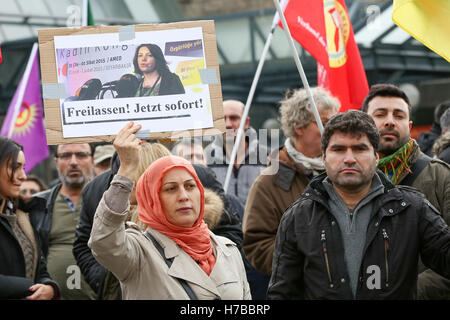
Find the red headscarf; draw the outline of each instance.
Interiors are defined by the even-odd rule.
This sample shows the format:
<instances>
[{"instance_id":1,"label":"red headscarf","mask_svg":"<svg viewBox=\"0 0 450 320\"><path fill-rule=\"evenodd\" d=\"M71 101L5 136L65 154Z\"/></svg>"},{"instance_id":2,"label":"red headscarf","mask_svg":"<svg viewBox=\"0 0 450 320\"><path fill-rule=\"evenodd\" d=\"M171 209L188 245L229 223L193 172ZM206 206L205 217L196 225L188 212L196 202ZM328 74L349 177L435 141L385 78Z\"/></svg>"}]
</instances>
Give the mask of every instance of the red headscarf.
<instances>
[{"instance_id":1,"label":"red headscarf","mask_svg":"<svg viewBox=\"0 0 450 320\"><path fill-rule=\"evenodd\" d=\"M209 230L203 219L205 203L204 190L202 185L191 163L183 158L175 156L166 156L157 160L150 165L142 175L137 183L136 193L136 197L138 204L138 216L140 220L150 227L162 233L171 239L195 260L204 271L209 275L215 263L215 259L211 245ZM199 217L192 227L182 227L174 225L168 221L162 207L159 195L163 176L169 171L176 168L183 168L193 177L200 191L201 199L201 204Z\"/></svg>"}]
</instances>

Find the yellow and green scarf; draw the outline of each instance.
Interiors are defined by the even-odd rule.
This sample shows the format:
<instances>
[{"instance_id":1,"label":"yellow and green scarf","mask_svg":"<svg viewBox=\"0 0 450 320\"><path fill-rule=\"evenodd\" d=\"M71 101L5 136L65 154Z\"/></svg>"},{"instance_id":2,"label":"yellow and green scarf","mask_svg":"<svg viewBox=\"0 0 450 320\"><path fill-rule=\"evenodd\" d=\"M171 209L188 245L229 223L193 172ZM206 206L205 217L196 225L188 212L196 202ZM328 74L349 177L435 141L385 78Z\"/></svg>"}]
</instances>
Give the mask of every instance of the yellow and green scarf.
<instances>
[{"instance_id":1,"label":"yellow and green scarf","mask_svg":"<svg viewBox=\"0 0 450 320\"><path fill-rule=\"evenodd\" d=\"M402 176L405 170L412 174L412 172L408 164L408 160L414 148L414 140L410 139L407 143L400 148L394 153L390 155L379 160L378 169L384 172L386 176L393 184L397 185L399 180Z\"/></svg>"}]
</instances>

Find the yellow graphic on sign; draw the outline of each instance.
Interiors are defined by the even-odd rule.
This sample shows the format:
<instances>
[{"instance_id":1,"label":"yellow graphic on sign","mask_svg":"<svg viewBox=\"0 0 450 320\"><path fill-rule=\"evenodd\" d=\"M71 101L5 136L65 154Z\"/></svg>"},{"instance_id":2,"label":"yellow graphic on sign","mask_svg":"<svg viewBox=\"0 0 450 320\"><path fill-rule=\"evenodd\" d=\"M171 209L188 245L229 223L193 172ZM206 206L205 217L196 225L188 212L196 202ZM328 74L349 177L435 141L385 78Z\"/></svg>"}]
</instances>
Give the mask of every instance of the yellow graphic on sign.
<instances>
[{"instance_id":1,"label":"yellow graphic on sign","mask_svg":"<svg viewBox=\"0 0 450 320\"><path fill-rule=\"evenodd\" d=\"M183 61L179 63L177 67L175 72L180 78L182 82L183 86L187 86L194 85L202 83L200 75L197 69L203 69L205 68L203 59L194 59L196 60Z\"/></svg>"},{"instance_id":2,"label":"yellow graphic on sign","mask_svg":"<svg viewBox=\"0 0 450 320\"><path fill-rule=\"evenodd\" d=\"M329 63L330 67L337 68L345 64L347 59L346 46L349 37L350 29L350 23L346 11L338 1L332 0L324 0L324 14L326 30L328 55L329 55Z\"/></svg>"},{"instance_id":3,"label":"yellow graphic on sign","mask_svg":"<svg viewBox=\"0 0 450 320\"><path fill-rule=\"evenodd\" d=\"M204 90L203 89L201 86L197 86L192 88L192 92L196 93L200 93Z\"/></svg>"}]
</instances>

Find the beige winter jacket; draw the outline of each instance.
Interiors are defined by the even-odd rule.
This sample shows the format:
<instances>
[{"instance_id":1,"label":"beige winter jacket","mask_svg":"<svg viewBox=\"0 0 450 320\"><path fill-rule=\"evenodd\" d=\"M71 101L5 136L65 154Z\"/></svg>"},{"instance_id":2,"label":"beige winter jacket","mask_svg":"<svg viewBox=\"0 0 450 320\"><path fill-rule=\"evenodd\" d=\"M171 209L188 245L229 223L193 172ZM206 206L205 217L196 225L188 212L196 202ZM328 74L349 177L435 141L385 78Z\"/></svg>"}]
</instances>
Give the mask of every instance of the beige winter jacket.
<instances>
[{"instance_id":1,"label":"beige winter jacket","mask_svg":"<svg viewBox=\"0 0 450 320\"><path fill-rule=\"evenodd\" d=\"M123 299L146 299L179 300L190 299L179 282L179 278L187 281L199 300L219 299L252 299L241 255L234 243L226 238L217 236L210 232L212 246L217 261L209 277L195 261L169 238L161 233L149 228L148 230L163 247L166 258L174 258L170 269L150 240L143 234L135 224L127 222L128 228L124 224L129 208L123 212L114 212L108 208L105 202L104 194L95 214L90 240L88 244L98 262L113 273L121 282Z\"/></svg>"}]
</instances>

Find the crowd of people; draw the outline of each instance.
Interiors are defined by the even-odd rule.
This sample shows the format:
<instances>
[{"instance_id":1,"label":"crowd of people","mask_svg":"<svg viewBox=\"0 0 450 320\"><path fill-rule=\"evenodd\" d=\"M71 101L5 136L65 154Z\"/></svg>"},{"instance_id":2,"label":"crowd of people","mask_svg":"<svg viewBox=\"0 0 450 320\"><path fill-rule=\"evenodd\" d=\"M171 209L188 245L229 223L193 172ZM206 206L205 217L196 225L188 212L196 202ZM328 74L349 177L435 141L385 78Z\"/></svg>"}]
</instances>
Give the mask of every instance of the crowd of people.
<instances>
[{"instance_id":1,"label":"crowd of people","mask_svg":"<svg viewBox=\"0 0 450 320\"><path fill-rule=\"evenodd\" d=\"M9 139L0 137L0 299L116 300L121 299L261 300L266 299L403 299L450 300L450 102L443 102L436 108L432 130L416 139L411 138L411 106L407 95L394 84L378 84L371 87L360 109L339 113L340 101L318 86L311 89L325 131L320 131L305 89L289 90L279 104L281 130L286 138L283 144L274 148L261 143L249 117L242 119L245 104L236 100L225 100L223 104L226 132L205 144L202 138L183 139L173 145L141 140L134 135L142 126L130 122L118 133L113 143L94 146L85 142L57 145L54 159L59 178L48 187L36 176L26 176L24 169L26 161L22 146ZM155 48L143 46L136 51L135 66L143 75L142 90L163 91L163 83L157 75L145 71L156 52ZM244 120L244 131L227 189L224 185L237 130ZM151 86L145 81L154 79Z\"/></svg>"}]
</instances>

